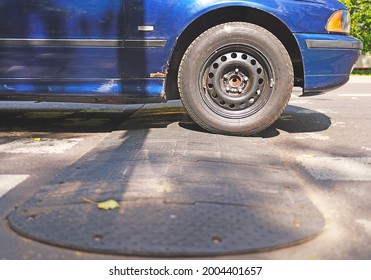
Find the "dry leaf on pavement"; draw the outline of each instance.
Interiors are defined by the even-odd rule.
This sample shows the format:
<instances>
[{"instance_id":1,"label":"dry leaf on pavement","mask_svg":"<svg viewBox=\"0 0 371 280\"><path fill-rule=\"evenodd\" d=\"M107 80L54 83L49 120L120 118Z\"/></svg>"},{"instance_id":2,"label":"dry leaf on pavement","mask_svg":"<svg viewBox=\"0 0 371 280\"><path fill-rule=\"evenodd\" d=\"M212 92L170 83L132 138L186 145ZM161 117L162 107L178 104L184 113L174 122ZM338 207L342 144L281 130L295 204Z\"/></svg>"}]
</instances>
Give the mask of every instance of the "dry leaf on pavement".
<instances>
[{"instance_id":1,"label":"dry leaf on pavement","mask_svg":"<svg viewBox=\"0 0 371 280\"><path fill-rule=\"evenodd\" d=\"M109 200L101 202L96 202L92 200L85 197L82 197L83 200L91 204L92 204L96 205L99 209L106 210L112 210L118 208L119 208L119 203L117 201L113 200Z\"/></svg>"}]
</instances>

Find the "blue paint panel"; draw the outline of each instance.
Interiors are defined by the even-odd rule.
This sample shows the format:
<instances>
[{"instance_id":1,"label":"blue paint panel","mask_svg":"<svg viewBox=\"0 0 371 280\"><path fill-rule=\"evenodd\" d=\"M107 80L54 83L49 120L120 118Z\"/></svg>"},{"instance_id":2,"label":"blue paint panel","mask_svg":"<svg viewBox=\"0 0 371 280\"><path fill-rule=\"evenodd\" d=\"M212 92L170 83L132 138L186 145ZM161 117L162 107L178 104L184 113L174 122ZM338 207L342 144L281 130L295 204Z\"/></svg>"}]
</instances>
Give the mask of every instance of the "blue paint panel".
<instances>
[{"instance_id":1,"label":"blue paint panel","mask_svg":"<svg viewBox=\"0 0 371 280\"><path fill-rule=\"evenodd\" d=\"M123 17L124 9L122 0L101 1L97 0L1 0L0 5L0 37L7 39L22 39L25 45L30 44L30 46L12 46L10 42L5 46L0 47L0 79L18 78L33 79L44 78L67 79L78 79L91 78L95 79L106 78L122 78L123 48L103 48L77 47L67 42L72 39L123 39ZM50 46L46 43L42 46L32 46L32 39L44 39L49 40L68 39L58 46Z\"/></svg>"},{"instance_id":2,"label":"blue paint panel","mask_svg":"<svg viewBox=\"0 0 371 280\"><path fill-rule=\"evenodd\" d=\"M0 92L4 92L6 95L11 94L28 95L30 92L41 95L58 95L62 93L69 94L77 94L80 96L100 96L105 97L112 96L112 97L121 95L123 91L128 98L138 97L143 99L146 98L154 98L163 99L164 96L163 91L163 87L164 79L142 79L132 80L118 80L92 81L86 81L82 82L76 81L60 81L56 82L52 80L30 81L15 82L11 80L0 86Z\"/></svg>"},{"instance_id":3,"label":"blue paint panel","mask_svg":"<svg viewBox=\"0 0 371 280\"><path fill-rule=\"evenodd\" d=\"M107 1L95 0L0 0L0 17L1 21L0 30L1 37L10 38L111 38L120 38L123 34L123 9L122 0L111 0Z\"/></svg>"},{"instance_id":4,"label":"blue paint panel","mask_svg":"<svg viewBox=\"0 0 371 280\"><path fill-rule=\"evenodd\" d=\"M123 59L123 50L119 48L102 48L52 47L9 47L1 49L0 56L0 60L1 78L11 79L12 78L21 78L25 79L36 78L73 79L96 78L121 78L121 74Z\"/></svg>"},{"instance_id":5,"label":"blue paint panel","mask_svg":"<svg viewBox=\"0 0 371 280\"><path fill-rule=\"evenodd\" d=\"M169 0L165 2L162 0L132 0L126 2L126 12L125 30L127 38L134 38L143 36L150 37L164 37L167 39L175 38L193 21L199 17L211 11L227 7L250 7L265 11L273 15L285 23L292 32L311 33L326 33L325 26L329 17L335 10L344 9L344 5L337 1L329 1L315 0L311 1L299 0L209 0ZM138 32L136 27L141 24L156 25L156 30L152 33L145 34Z\"/></svg>"},{"instance_id":6,"label":"blue paint panel","mask_svg":"<svg viewBox=\"0 0 371 280\"><path fill-rule=\"evenodd\" d=\"M353 38L339 35L319 34L296 34L295 36L301 49L303 58L305 79L304 91L329 90L344 84L349 80L349 75L360 54L360 50L354 49L330 48L308 48L306 41L309 40L332 40L336 42L358 42L358 40Z\"/></svg>"}]
</instances>

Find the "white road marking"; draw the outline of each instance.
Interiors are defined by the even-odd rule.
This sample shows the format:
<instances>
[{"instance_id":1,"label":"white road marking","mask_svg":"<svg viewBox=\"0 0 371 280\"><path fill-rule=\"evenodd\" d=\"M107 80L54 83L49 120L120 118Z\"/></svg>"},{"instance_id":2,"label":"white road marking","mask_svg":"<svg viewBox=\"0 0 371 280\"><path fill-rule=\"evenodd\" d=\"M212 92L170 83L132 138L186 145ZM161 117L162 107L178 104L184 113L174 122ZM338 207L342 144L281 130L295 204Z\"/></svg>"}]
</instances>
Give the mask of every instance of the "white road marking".
<instances>
[{"instance_id":1,"label":"white road marking","mask_svg":"<svg viewBox=\"0 0 371 280\"><path fill-rule=\"evenodd\" d=\"M347 123L346 122L334 121L333 121L331 125L332 127L336 127L345 128L347 127Z\"/></svg>"},{"instance_id":2,"label":"white road marking","mask_svg":"<svg viewBox=\"0 0 371 280\"><path fill-rule=\"evenodd\" d=\"M313 177L319 180L349 181L371 181L371 157L308 157L298 156L297 159Z\"/></svg>"},{"instance_id":3,"label":"white road marking","mask_svg":"<svg viewBox=\"0 0 371 280\"><path fill-rule=\"evenodd\" d=\"M356 94L358 93L350 93L348 94L338 94L338 96L345 97L371 97L371 94L365 93L361 94L363 93Z\"/></svg>"},{"instance_id":4,"label":"white road marking","mask_svg":"<svg viewBox=\"0 0 371 280\"><path fill-rule=\"evenodd\" d=\"M371 151L371 148L362 146L361 148L364 150L369 151Z\"/></svg>"},{"instance_id":5,"label":"white road marking","mask_svg":"<svg viewBox=\"0 0 371 280\"><path fill-rule=\"evenodd\" d=\"M30 176L28 175L0 175L0 198L6 193L10 190L15 187L19 184L25 180Z\"/></svg>"},{"instance_id":6,"label":"white road marking","mask_svg":"<svg viewBox=\"0 0 371 280\"><path fill-rule=\"evenodd\" d=\"M309 139L323 141L332 141L329 136L323 135L319 133L300 133L293 138L299 140L304 140Z\"/></svg>"},{"instance_id":7,"label":"white road marking","mask_svg":"<svg viewBox=\"0 0 371 280\"><path fill-rule=\"evenodd\" d=\"M83 139L72 138L70 139L36 139L38 140L32 139L20 139L1 145L0 146L0 153L7 153L20 154L25 153L30 154L60 154L65 152L65 151L70 149L83 140Z\"/></svg>"}]
</instances>

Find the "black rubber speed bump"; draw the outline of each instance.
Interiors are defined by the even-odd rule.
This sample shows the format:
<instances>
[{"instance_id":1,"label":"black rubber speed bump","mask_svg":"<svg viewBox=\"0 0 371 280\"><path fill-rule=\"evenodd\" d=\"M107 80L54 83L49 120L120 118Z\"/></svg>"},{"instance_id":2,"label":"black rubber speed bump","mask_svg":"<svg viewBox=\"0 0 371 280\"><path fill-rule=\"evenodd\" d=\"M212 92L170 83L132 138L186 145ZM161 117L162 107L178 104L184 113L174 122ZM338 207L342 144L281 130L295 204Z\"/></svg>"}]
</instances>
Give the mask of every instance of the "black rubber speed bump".
<instances>
[{"instance_id":1,"label":"black rubber speed bump","mask_svg":"<svg viewBox=\"0 0 371 280\"><path fill-rule=\"evenodd\" d=\"M30 238L51 244L85 251L129 255L164 256L205 256L270 250L299 243L316 236L324 226L324 219L283 164L272 148L262 138L244 138L215 135L183 129L173 122L164 128L131 130L111 133L94 149L77 162L68 168L48 185L43 187L28 201L9 215L9 223L15 231ZM81 197L86 197L94 201L117 200L121 206L117 209L105 211L85 201Z\"/></svg>"}]
</instances>

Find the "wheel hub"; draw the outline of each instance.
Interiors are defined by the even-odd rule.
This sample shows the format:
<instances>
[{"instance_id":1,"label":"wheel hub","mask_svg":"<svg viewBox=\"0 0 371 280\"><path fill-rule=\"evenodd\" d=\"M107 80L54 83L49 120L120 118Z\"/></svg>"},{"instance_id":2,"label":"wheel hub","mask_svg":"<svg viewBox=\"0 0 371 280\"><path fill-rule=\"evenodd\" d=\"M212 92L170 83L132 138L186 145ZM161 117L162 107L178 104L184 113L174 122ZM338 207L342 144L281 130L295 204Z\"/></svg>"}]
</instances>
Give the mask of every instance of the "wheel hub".
<instances>
[{"instance_id":1,"label":"wheel hub","mask_svg":"<svg viewBox=\"0 0 371 280\"><path fill-rule=\"evenodd\" d=\"M239 111L244 110L256 104L266 87L272 87L272 82L269 80L267 72L254 56L249 54L248 52L228 52L210 59L211 62L209 67L207 67L204 73L206 82L206 92L208 97L216 111Z\"/></svg>"},{"instance_id":2,"label":"wheel hub","mask_svg":"<svg viewBox=\"0 0 371 280\"><path fill-rule=\"evenodd\" d=\"M228 94L233 96L234 95L242 94L243 91L247 88L249 79L247 75L245 73L241 72L239 68L236 68L235 70L225 74L223 78L222 90L223 89Z\"/></svg>"}]
</instances>

